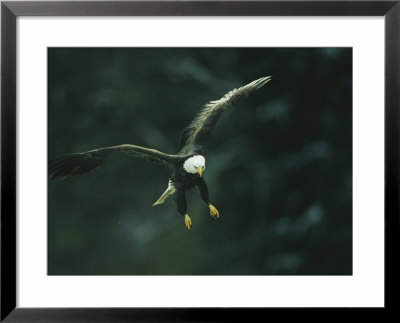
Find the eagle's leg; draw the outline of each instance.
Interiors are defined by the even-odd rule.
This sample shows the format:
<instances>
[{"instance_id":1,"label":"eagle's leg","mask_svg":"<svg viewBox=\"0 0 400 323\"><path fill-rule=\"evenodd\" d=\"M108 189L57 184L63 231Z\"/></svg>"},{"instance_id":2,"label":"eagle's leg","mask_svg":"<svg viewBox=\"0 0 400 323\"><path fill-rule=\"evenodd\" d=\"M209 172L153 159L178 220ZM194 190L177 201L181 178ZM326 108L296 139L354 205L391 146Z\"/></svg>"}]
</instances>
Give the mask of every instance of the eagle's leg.
<instances>
[{"instance_id":1,"label":"eagle's leg","mask_svg":"<svg viewBox=\"0 0 400 323\"><path fill-rule=\"evenodd\" d=\"M190 230L192 226L192 222L187 212L187 206L185 194L185 191L181 189L180 189L176 192L175 201L177 205L178 211L183 217L184 215L184 219L186 227Z\"/></svg>"},{"instance_id":2,"label":"eagle's leg","mask_svg":"<svg viewBox=\"0 0 400 323\"><path fill-rule=\"evenodd\" d=\"M219 218L219 212L210 202L208 193L208 189L206 184L203 178L201 178L197 184L201 197L203 200L208 206L210 210L210 214L215 218Z\"/></svg>"}]
</instances>

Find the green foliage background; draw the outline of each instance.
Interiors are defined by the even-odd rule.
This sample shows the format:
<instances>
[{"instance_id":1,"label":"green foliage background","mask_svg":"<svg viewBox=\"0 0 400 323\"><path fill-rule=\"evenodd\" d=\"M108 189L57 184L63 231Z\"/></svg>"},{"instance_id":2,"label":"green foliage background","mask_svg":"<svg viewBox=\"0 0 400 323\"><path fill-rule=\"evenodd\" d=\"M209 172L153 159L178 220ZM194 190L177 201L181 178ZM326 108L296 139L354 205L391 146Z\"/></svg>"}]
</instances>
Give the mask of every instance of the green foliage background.
<instances>
[{"instance_id":1,"label":"green foliage background","mask_svg":"<svg viewBox=\"0 0 400 323\"><path fill-rule=\"evenodd\" d=\"M48 154L50 159L66 154L85 151L106 146L128 143L154 148L169 153L176 153L181 132L206 101L218 99L228 91L263 76L273 75L272 81L223 115L211 136L205 174L212 203L220 210L221 218L214 221L195 188L187 194L189 213L193 222L193 229L188 231L171 198L159 207L150 207L166 188L169 174L158 166L122 155L111 156L101 170L62 181L48 181L48 274L53 275L348 275L352 273L352 49L345 48L49 48L48 53Z\"/></svg>"}]
</instances>

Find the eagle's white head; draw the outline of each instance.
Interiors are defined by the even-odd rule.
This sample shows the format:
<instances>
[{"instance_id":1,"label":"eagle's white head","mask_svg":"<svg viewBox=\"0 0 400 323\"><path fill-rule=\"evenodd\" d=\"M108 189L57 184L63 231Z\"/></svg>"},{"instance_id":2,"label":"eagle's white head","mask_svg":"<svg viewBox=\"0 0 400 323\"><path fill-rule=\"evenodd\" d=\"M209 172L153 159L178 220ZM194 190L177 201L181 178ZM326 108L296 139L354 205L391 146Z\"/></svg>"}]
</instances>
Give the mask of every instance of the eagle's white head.
<instances>
[{"instance_id":1,"label":"eagle's white head","mask_svg":"<svg viewBox=\"0 0 400 323\"><path fill-rule=\"evenodd\" d=\"M201 177L205 167L205 160L204 156L200 155L196 155L194 156L189 158L184 162L183 167L185 170L185 171L189 173L194 174L198 173Z\"/></svg>"}]
</instances>

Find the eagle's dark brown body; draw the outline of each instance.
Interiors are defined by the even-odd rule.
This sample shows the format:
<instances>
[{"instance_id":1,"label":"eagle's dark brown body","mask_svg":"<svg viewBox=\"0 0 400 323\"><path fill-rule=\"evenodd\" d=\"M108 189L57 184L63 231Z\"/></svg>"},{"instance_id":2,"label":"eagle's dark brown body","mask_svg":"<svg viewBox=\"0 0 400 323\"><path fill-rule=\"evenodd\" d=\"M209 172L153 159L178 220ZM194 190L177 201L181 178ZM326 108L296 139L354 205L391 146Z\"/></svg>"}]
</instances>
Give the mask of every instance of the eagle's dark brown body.
<instances>
[{"instance_id":1,"label":"eagle's dark brown body","mask_svg":"<svg viewBox=\"0 0 400 323\"><path fill-rule=\"evenodd\" d=\"M170 179L174 182L177 189L182 189L184 190L191 189L196 186L201 179L203 178L198 174L193 174L187 173L182 167L176 170L175 170Z\"/></svg>"}]
</instances>

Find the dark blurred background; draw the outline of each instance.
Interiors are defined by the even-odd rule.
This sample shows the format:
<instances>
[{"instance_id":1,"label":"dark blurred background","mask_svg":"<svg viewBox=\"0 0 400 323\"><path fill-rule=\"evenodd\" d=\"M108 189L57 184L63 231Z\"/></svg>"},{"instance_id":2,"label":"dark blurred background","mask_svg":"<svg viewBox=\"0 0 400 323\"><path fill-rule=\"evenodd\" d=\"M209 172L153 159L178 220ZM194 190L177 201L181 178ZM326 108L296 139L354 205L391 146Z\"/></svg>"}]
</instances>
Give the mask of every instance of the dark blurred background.
<instances>
[{"instance_id":1,"label":"dark blurred background","mask_svg":"<svg viewBox=\"0 0 400 323\"><path fill-rule=\"evenodd\" d=\"M111 156L100 170L61 181L56 180L48 182L48 274L55 275L352 275L352 50L347 48L48 48L48 159L107 146L129 143L149 147L169 153L177 152L181 131L207 101L218 99L228 91L263 76L273 75L272 81L224 114L212 133L204 176L209 188L211 201L220 212L221 218L214 221L195 188L187 193L188 209L193 222L193 230L187 230L172 198L156 208L151 206L166 189L169 175L163 168L122 154Z\"/></svg>"}]
</instances>

